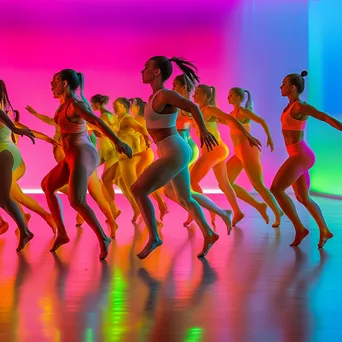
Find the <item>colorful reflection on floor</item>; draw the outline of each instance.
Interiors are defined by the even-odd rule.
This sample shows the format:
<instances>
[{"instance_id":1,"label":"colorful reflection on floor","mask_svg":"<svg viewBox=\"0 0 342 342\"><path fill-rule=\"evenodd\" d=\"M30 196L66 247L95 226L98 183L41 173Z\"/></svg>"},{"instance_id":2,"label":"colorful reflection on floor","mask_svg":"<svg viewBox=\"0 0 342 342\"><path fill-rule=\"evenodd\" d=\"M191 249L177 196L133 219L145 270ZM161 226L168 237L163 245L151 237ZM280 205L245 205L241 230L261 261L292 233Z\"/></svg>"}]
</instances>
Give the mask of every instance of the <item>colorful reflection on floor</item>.
<instances>
[{"instance_id":1,"label":"colorful reflection on floor","mask_svg":"<svg viewBox=\"0 0 342 342\"><path fill-rule=\"evenodd\" d=\"M266 226L253 210L245 207L246 219L227 236L223 225L218 218L216 230L222 237L205 260L198 260L196 256L201 247L201 236L197 227L183 228L182 223L186 218L186 213L172 204L162 231L164 245L143 262L136 257L147 237L143 224L133 226L130 222L132 213L123 197L118 195L118 203L123 212L118 221L120 227L106 262L99 262L98 257L99 252L95 237L86 225L81 229L74 228L75 214L64 199L66 220L72 241L55 254L49 252L53 238L39 217L32 217L30 225L36 236L23 253L17 254L15 250L17 239L14 233L14 225L0 240L0 342L12 342L145 341L184 341L188 342L207 341L278 341L295 342L338 341L342 335L342 329L338 322L338 315L341 310L341 250L342 232L340 227L341 213L341 201L317 198L336 237L321 251L317 250L318 230L302 208L300 212L312 232L300 248L288 247L294 234L289 223L286 219L279 230ZM213 199L221 205L225 204L224 198L216 194ZM43 203L43 195L36 196Z\"/></svg>"}]
</instances>

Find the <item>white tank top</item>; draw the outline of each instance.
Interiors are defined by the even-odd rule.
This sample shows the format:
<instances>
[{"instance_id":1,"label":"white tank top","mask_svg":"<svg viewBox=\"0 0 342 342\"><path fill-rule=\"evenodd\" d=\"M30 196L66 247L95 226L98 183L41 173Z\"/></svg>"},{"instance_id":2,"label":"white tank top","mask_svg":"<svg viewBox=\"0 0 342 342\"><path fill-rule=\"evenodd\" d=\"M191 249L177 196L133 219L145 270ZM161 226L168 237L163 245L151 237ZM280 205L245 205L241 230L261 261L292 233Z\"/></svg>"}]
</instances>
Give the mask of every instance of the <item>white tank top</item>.
<instances>
[{"instance_id":1,"label":"white tank top","mask_svg":"<svg viewBox=\"0 0 342 342\"><path fill-rule=\"evenodd\" d=\"M149 129L156 129L169 128L176 127L176 123L178 112L167 114L162 114L158 113L153 110L153 101L155 97L162 89L160 89L155 93L147 104L146 104L144 112L144 117L146 121L146 128Z\"/></svg>"}]
</instances>

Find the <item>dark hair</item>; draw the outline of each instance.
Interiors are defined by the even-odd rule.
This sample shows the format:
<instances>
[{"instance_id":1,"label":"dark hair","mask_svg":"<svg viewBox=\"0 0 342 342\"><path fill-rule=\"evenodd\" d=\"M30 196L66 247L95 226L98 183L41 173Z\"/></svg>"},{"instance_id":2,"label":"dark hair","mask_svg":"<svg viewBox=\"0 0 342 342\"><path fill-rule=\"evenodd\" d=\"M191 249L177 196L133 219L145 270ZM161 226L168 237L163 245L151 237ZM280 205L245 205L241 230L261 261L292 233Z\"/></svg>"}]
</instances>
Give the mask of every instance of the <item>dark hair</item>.
<instances>
[{"instance_id":1,"label":"dark hair","mask_svg":"<svg viewBox=\"0 0 342 342\"><path fill-rule=\"evenodd\" d=\"M132 98L128 100L131 102L129 103L137 105L139 109L139 110L138 114L143 116L144 115L144 111L146 104L147 103L140 98Z\"/></svg>"},{"instance_id":2,"label":"dark hair","mask_svg":"<svg viewBox=\"0 0 342 342\"><path fill-rule=\"evenodd\" d=\"M231 89L236 95L240 97L242 102L245 101L245 94L247 94L247 100L244 107L247 109L252 110L252 100L251 95L249 91L242 88L236 87L235 87Z\"/></svg>"},{"instance_id":3,"label":"dark hair","mask_svg":"<svg viewBox=\"0 0 342 342\"><path fill-rule=\"evenodd\" d=\"M187 75L183 73L184 74L179 75L175 77L175 81L179 82L182 87L186 87L186 89L189 94L193 92L195 88L195 84L196 85Z\"/></svg>"},{"instance_id":4,"label":"dark hair","mask_svg":"<svg viewBox=\"0 0 342 342\"><path fill-rule=\"evenodd\" d=\"M129 111L130 107L130 102L128 98L122 97L117 98L114 102L118 102L124 106L126 108L127 112Z\"/></svg>"},{"instance_id":5,"label":"dark hair","mask_svg":"<svg viewBox=\"0 0 342 342\"><path fill-rule=\"evenodd\" d=\"M63 69L63 70L59 72L60 77L62 81L67 81L67 82L69 86L72 91L76 91L79 87L80 89L80 93L81 97L84 102L88 107L89 108L91 108L90 105L89 101L85 98L84 91L84 77L83 73L79 73L72 69Z\"/></svg>"},{"instance_id":6,"label":"dark hair","mask_svg":"<svg viewBox=\"0 0 342 342\"><path fill-rule=\"evenodd\" d=\"M10 109L14 114L14 110L9 99L8 94L5 83L3 80L0 80L0 107L2 104L4 108L0 108L1 109L5 112L8 112Z\"/></svg>"},{"instance_id":7,"label":"dark hair","mask_svg":"<svg viewBox=\"0 0 342 342\"><path fill-rule=\"evenodd\" d=\"M288 78L291 84L292 85L296 87L297 91L299 94L303 93L303 92L305 88L305 81L304 76L305 78L308 74L309 73L305 70L300 73L302 74L290 74L285 77Z\"/></svg>"},{"instance_id":8,"label":"dark hair","mask_svg":"<svg viewBox=\"0 0 342 342\"><path fill-rule=\"evenodd\" d=\"M208 100L208 104L212 106L216 106L217 105L216 100L216 89L214 86L210 86L203 84L201 84L196 87L202 89L206 96Z\"/></svg>"},{"instance_id":9,"label":"dark hair","mask_svg":"<svg viewBox=\"0 0 342 342\"><path fill-rule=\"evenodd\" d=\"M91 103L99 104L100 105L104 105L108 104L109 98L108 96L99 94L95 94L97 95L92 96L90 100Z\"/></svg>"},{"instance_id":10,"label":"dark hair","mask_svg":"<svg viewBox=\"0 0 342 342\"><path fill-rule=\"evenodd\" d=\"M176 63L177 65L183 72L191 81L191 82L195 83L196 81L199 82L199 78L197 75L197 68L193 63L189 62L182 58L173 57L170 59L164 56L155 56L149 59L152 60L156 63L155 64L156 68L159 68L161 72L163 82L170 78L171 75L173 70L172 66L172 62Z\"/></svg>"}]
</instances>

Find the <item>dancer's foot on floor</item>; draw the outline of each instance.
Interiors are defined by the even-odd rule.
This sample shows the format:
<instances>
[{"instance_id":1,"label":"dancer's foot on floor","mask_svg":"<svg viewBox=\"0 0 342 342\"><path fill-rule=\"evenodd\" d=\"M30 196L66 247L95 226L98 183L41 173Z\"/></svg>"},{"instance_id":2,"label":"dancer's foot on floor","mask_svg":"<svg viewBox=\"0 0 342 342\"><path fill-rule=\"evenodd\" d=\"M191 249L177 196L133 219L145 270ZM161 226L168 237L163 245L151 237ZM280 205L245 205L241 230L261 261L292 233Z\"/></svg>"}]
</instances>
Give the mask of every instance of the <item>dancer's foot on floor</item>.
<instances>
[{"instance_id":1,"label":"dancer's foot on floor","mask_svg":"<svg viewBox=\"0 0 342 342\"><path fill-rule=\"evenodd\" d=\"M183 227L184 225L185 227L190 225L194 218L192 214L190 213L189 212L187 220L183 223Z\"/></svg>"},{"instance_id":2,"label":"dancer's foot on floor","mask_svg":"<svg viewBox=\"0 0 342 342\"><path fill-rule=\"evenodd\" d=\"M280 225L282 216L284 215L284 212L280 210L279 214L276 216L276 220L275 221L272 225L273 228L278 228Z\"/></svg>"},{"instance_id":3,"label":"dancer's foot on floor","mask_svg":"<svg viewBox=\"0 0 342 342\"><path fill-rule=\"evenodd\" d=\"M105 240L101 241L100 246L101 250L100 257L99 255L100 260L103 260L107 258L108 254L108 250L111 243L111 239L108 237L106 237Z\"/></svg>"},{"instance_id":4,"label":"dancer's foot on floor","mask_svg":"<svg viewBox=\"0 0 342 342\"><path fill-rule=\"evenodd\" d=\"M260 204L257 209L260 214L265 221L267 225L268 223L269 225L269 217L267 213L267 204L265 203L260 203Z\"/></svg>"},{"instance_id":5,"label":"dancer's foot on floor","mask_svg":"<svg viewBox=\"0 0 342 342\"><path fill-rule=\"evenodd\" d=\"M60 247L65 244L66 244L71 241L67 235L57 234L56 238L51 249L50 248L50 252L54 252Z\"/></svg>"},{"instance_id":6,"label":"dancer's foot on floor","mask_svg":"<svg viewBox=\"0 0 342 342\"><path fill-rule=\"evenodd\" d=\"M160 240L159 238L154 240L149 240L144 248L137 256L140 259L144 259L154 250L158 247L162 245L163 244L162 240Z\"/></svg>"},{"instance_id":7,"label":"dancer's foot on floor","mask_svg":"<svg viewBox=\"0 0 342 342\"><path fill-rule=\"evenodd\" d=\"M163 221L164 216L169 213L168 208L165 202L164 202L163 206L161 206L159 207L160 215L160 221Z\"/></svg>"},{"instance_id":8,"label":"dancer's foot on floor","mask_svg":"<svg viewBox=\"0 0 342 342\"><path fill-rule=\"evenodd\" d=\"M213 233L210 237L206 237L204 240L204 243L202 251L198 254L198 258L200 258L205 257L211 248L214 244L219 238L219 235L215 233Z\"/></svg>"},{"instance_id":9,"label":"dancer's foot on floor","mask_svg":"<svg viewBox=\"0 0 342 342\"><path fill-rule=\"evenodd\" d=\"M16 250L17 252L21 251L34 236L34 234L32 232L28 231L27 233L23 234L21 234L18 246Z\"/></svg>"},{"instance_id":10,"label":"dancer's foot on floor","mask_svg":"<svg viewBox=\"0 0 342 342\"><path fill-rule=\"evenodd\" d=\"M56 234L57 230L57 226L56 223L53 218L51 214L49 214L44 218L45 220L51 228L54 234Z\"/></svg>"},{"instance_id":11,"label":"dancer's foot on floor","mask_svg":"<svg viewBox=\"0 0 342 342\"><path fill-rule=\"evenodd\" d=\"M320 240L318 246L319 248L323 248L326 242L333 237L333 234L329 231L326 232L320 235Z\"/></svg>"},{"instance_id":12,"label":"dancer's foot on floor","mask_svg":"<svg viewBox=\"0 0 342 342\"><path fill-rule=\"evenodd\" d=\"M301 231L296 231L295 239L294 240L291 244L290 246L294 247L299 246L303 239L309 234L309 230L305 228Z\"/></svg>"},{"instance_id":13,"label":"dancer's foot on floor","mask_svg":"<svg viewBox=\"0 0 342 342\"><path fill-rule=\"evenodd\" d=\"M235 214L234 212L233 222L232 220L232 225L234 226L244 218L244 214L241 212L237 213Z\"/></svg>"},{"instance_id":14,"label":"dancer's foot on floor","mask_svg":"<svg viewBox=\"0 0 342 342\"><path fill-rule=\"evenodd\" d=\"M228 236L229 235L230 235L232 228L232 211L230 210L223 210L223 211L225 214L222 218L226 225L227 229Z\"/></svg>"}]
</instances>

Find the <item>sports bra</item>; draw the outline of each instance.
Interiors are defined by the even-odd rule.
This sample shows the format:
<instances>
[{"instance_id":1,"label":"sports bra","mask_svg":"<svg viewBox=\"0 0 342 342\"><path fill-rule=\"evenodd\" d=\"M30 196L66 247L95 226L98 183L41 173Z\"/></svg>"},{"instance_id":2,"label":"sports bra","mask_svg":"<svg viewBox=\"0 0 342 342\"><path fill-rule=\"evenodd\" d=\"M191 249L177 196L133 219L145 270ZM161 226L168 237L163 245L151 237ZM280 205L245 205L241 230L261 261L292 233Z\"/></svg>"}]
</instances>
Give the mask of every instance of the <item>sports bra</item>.
<instances>
[{"instance_id":1,"label":"sports bra","mask_svg":"<svg viewBox=\"0 0 342 342\"><path fill-rule=\"evenodd\" d=\"M0 143L13 143L12 136L12 131L5 125L1 128L0 129Z\"/></svg>"},{"instance_id":2,"label":"sports bra","mask_svg":"<svg viewBox=\"0 0 342 342\"><path fill-rule=\"evenodd\" d=\"M74 102L80 103L81 102L74 98L72 98L58 108L55 114L54 119L55 123L60 127L60 131L62 135L69 134L78 134L87 132L87 128L86 121L82 119L82 123L76 123L70 120L70 119L67 114L67 111L71 103Z\"/></svg>"},{"instance_id":3,"label":"sports bra","mask_svg":"<svg viewBox=\"0 0 342 342\"><path fill-rule=\"evenodd\" d=\"M150 100L146 105L144 111L144 117L146 121L146 128L149 129L154 129L171 128L176 127L176 123L178 112L167 114L162 114L158 113L153 110L153 101L155 97L162 89L160 89L154 94Z\"/></svg>"},{"instance_id":4,"label":"sports bra","mask_svg":"<svg viewBox=\"0 0 342 342\"><path fill-rule=\"evenodd\" d=\"M189 130L193 124L193 120L192 116L184 115L182 112L182 110L179 110L176 122L176 126L177 130Z\"/></svg>"},{"instance_id":5,"label":"sports bra","mask_svg":"<svg viewBox=\"0 0 342 342\"><path fill-rule=\"evenodd\" d=\"M305 129L307 120L302 120L294 119L291 115L291 110L298 100L297 100L289 106L287 110L284 110L281 116L282 130L287 130L302 131Z\"/></svg>"},{"instance_id":6,"label":"sports bra","mask_svg":"<svg viewBox=\"0 0 342 342\"><path fill-rule=\"evenodd\" d=\"M250 119L246 118L244 122L241 122L238 118L238 116L240 109L239 107L238 111L234 111L229 114L242 124L245 129L249 132L250 132ZM243 134L243 132L237 128L236 128L233 126L230 127L230 132L232 135Z\"/></svg>"},{"instance_id":7,"label":"sports bra","mask_svg":"<svg viewBox=\"0 0 342 342\"><path fill-rule=\"evenodd\" d=\"M219 141L221 140L220 134L218 128L218 123L216 117L214 121L206 121L204 117L203 117L206 128L215 138L218 142ZM198 136L200 136L200 134L198 126L196 124L196 131ZM204 110L207 106L207 105L201 108L201 112L203 113L203 108Z\"/></svg>"}]
</instances>

